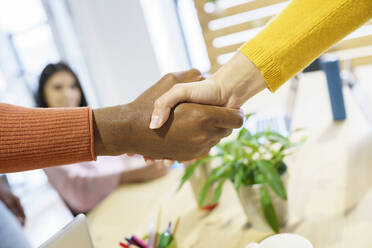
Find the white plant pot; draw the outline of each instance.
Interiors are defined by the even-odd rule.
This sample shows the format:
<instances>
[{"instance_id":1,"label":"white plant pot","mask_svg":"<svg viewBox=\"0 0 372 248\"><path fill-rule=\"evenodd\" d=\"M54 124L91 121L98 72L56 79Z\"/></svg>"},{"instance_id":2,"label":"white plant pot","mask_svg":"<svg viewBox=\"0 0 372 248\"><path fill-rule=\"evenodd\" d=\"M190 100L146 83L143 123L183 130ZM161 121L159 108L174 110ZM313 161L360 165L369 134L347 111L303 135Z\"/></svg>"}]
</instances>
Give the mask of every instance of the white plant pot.
<instances>
[{"instance_id":1,"label":"white plant pot","mask_svg":"<svg viewBox=\"0 0 372 248\"><path fill-rule=\"evenodd\" d=\"M195 200L196 200L196 204L198 205L199 194L211 171L212 170L210 162L205 162L197 167L194 172L193 174L189 179L190 185L191 185ZM202 209L208 210L212 210L215 206L216 204L213 203L213 199L214 193L216 187L217 186L214 185L210 186L207 192L205 200L203 204ZM190 165L192 163L190 162L183 163L186 167Z\"/></svg>"},{"instance_id":2,"label":"white plant pot","mask_svg":"<svg viewBox=\"0 0 372 248\"><path fill-rule=\"evenodd\" d=\"M260 243L259 248L313 248L312 244L307 239L296 234L291 234L285 233L287 234L282 234L274 235L264 240Z\"/></svg>"},{"instance_id":3,"label":"white plant pot","mask_svg":"<svg viewBox=\"0 0 372 248\"><path fill-rule=\"evenodd\" d=\"M257 184L250 186L241 186L239 190L239 199L240 201L249 223L253 228L264 231L270 231L271 229L264 216L261 203L261 189L262 185ZM282 199L273 192L270 186L267 185L267 189L271 198L275 211L277 215L280 226L283 227L287 223L288 219L288 202ZM288 178L288 172L286 172L282 178L285 187L287 186Z\"/></svg>"}]
</instances>

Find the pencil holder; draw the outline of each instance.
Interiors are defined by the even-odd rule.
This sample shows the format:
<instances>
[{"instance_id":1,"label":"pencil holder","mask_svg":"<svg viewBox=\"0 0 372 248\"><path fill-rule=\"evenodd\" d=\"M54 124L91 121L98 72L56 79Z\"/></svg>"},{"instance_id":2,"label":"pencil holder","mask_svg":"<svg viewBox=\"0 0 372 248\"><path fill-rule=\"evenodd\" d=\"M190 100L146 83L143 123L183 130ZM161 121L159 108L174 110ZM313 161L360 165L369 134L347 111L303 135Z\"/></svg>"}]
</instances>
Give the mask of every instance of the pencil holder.
<instances>
[{"instance_id":1,"label":"pencil holder","mask_svg":"<svg viewBox=\"0 0 372 248\"><path fill-rule=\"evenodd\" d=\"M170 243L167 247L168 248L178 248L177 241L175 237L173 237ZM160 237L160 233L158 233L156 234L157 238L157 239L159 243ZM147 240L148 236L149 235L145 235L143 239L143 240ZM158 242L157 244L152 248L156 248L158 247Z\"/></svg>"}]
</instances>

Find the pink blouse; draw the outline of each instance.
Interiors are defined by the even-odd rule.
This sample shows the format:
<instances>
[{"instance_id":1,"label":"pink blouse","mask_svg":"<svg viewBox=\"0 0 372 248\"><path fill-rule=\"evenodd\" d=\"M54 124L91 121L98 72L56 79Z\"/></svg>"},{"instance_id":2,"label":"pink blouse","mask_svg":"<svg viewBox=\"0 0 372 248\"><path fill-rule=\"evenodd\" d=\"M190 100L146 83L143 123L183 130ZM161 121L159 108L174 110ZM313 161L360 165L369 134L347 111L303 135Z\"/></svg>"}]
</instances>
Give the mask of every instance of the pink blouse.
<instances>
[{"instance_id":1,"label":"pink blouse","mask_svg":"<svg viewBox=\"0 0 372 248\"><path fill-rule=\"evenodd\" d=\"M124 157L98 157L96 162L87 162L57 167L52 167L44 169L50 183L58 192L72 210L76 213L87 212L93 208L120 184L121 176L124 171L129 168L128 161L132 158Z\"/></svg>"}]
</instances>

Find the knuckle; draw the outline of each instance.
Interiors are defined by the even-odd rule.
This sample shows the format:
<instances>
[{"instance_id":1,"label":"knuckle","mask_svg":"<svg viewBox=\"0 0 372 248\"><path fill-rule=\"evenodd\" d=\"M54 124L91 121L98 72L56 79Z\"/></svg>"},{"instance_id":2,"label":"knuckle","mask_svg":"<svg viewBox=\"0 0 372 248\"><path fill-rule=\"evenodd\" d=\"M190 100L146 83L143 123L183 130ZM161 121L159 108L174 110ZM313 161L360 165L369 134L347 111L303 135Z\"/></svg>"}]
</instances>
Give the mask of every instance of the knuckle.
<instances>
[{"instance_id":1,"label":"knuckle","mask_svg":"<svg viewBox=\"0 0 372 248\"><path fill-rule=\"evenodd\" d=\"M178 78L177 78L176 74L172 73L167 73L164 77L164 79L168 81L177 82Z\"/></svg>"},{"instance_id":2,"label":"knuckle","mask_svg":"<svg viewBox=\"0 0 372 248\"><path fill-rule=\"evenodd\" d=\"M239 115L238 119L237 117L236 125L240 127L243 125L244 121L243 117L240 115Z\"/></svg>"},{"instance_id":3,"label":"knuckle","mask_svg":"<svg viewBox=\"0 0 372 248\"><path fill-rule=\"evenodd\" d=\"M201 112L196 110L192 112L192 116L200 123L204 125L205 124L209 122L210 120L211 119L201 113Z\"/></svg>"},{"instance_id":4,"label":"knuckle","mask_svg":"<svg viewBox=\"0 0 372 248\"><path fill-rule=\"evenodd\" d=\"M206 115L202 113L198 112L200 113L196 113L198 119L203 126L210 128L214 128L215 124L217 123L216 119L212 116Z\"/></svg>"},{"instance_id":5,"label":"knuckle","mask_svg":"<svg viewBox=\"0 0 372 248\"><path fill-rule=\"evenodd\" d=\"M155 108L160 109L158 108L162 108L164 104L163 103L162 99L158 98L160 99L157 99L154 103Z\"/></svg>"},{"instance_id":6,"label":"knuckle","mask_svg":"<svg viewBox=\"0 0 372 248\"><path fill-rule=\"evenodd\" d=\"M199 108L195 108L194 109L193 104L188 104L190 115L191 116L200 123L204 123L210 120L210 117L204 112Z\"/></svg>"},{"instance_id":7,"label":"knuckle","mask_svg":"<svg viewBox=\"0 0 372 248\"><path fill-rule=\"evenodd\" d=\"M183 85L181 84L176 84L172 86L171 91L182 91L183 89Z\"/></svg>"},{"instance_id":8,"label":"knuckle","mask_svg":"<svg viewBox=\"0 0 372 248\"><path fill-rule=\"evenodd\" d=\"M199 145L204 145L209 139L209 135L206 133L201 133L203 134L199 134L198 136L193 137L193 139L192 139L194 144Z\"/></svg>"},{"instance_id":9,"label":"knuckle","mask_svg":"<svg viewBox=\"0 0 372 248\"><path fill-rule=\"evenodd\" d=\"M198 69L194 68L193 68L189 70L190 72L191 73L196 76L200 76L201 74L201 73Z\"/></svg>"}]
</instances>

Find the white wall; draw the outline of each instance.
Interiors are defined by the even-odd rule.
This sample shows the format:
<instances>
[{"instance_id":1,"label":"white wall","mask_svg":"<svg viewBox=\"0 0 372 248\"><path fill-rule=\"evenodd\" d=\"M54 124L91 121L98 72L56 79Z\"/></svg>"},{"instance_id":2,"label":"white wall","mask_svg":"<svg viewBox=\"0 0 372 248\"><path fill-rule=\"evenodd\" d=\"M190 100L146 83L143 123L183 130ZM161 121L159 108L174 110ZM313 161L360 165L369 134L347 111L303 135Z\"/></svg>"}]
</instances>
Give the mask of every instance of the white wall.
<instances>
[{"instance_id":1,"label":"white wall","mask_svg":"<svg viewBox=\"0 0 372 248\"><path fill-rule=\"evenodd\" d=\"M191 67L189 59L187 54L185 41L183 39L180 21L177 16L177 12L175 2L174 0L162 0L158 1L150 0L141 0L146 21L157 59L161 73L164 74L170 72L186 70Z\"/></svg>"},{"instance_id":2,"label":"white wall","mask_svg":"<svg viewBox=\"0 0 372 248\"><path fill-rule=\"evenodd\" d=\"M100 0L67 0L70 9L73 22L90 72L92 76L99 102L104 106L119 104L131 101L132 100L160 78L160 73L142 11L141 2L136 0L112 0L108 1Z\"/></svg>"}]
</instances>

